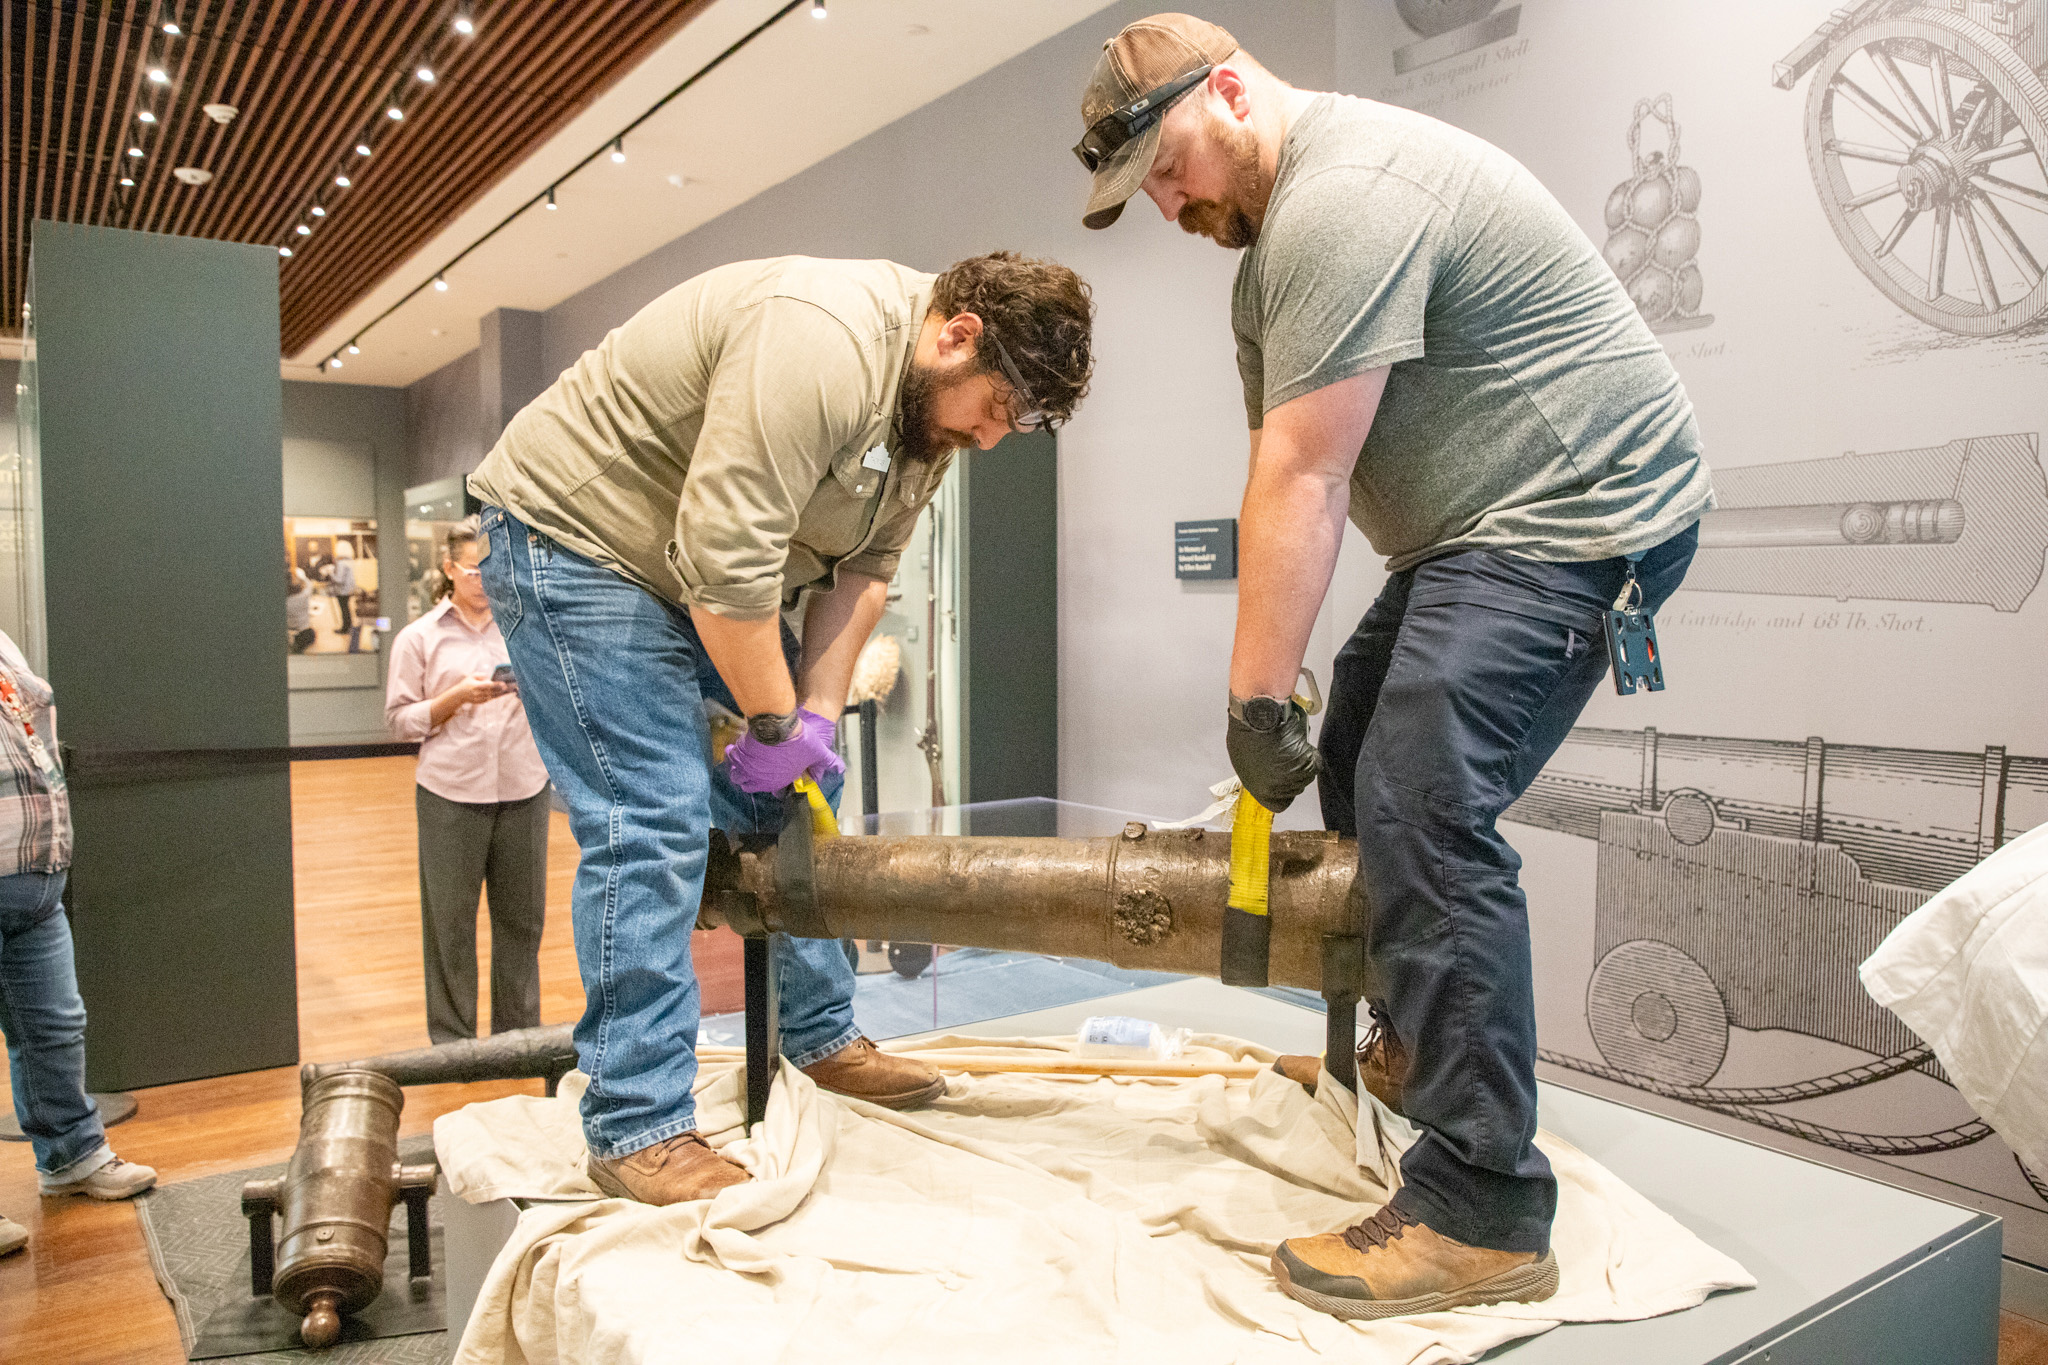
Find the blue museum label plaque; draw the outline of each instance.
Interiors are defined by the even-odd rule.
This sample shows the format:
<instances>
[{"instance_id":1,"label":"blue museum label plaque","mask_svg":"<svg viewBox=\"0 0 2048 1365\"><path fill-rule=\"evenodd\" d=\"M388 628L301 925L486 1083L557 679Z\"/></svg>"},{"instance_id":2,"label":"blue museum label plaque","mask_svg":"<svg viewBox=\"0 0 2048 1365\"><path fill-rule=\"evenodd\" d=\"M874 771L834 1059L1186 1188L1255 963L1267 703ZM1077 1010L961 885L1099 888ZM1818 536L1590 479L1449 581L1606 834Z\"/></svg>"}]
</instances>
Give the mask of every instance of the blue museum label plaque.
<instances>
[{"instance_id":1,"label":"blue museum label plaque","mask_svg":"<svg viewBox=\"0 0 2048 1365\"><path fill-rule=\"evenodd\" d=\"M1233 519L1214 519L1202 521L1175 522L1175 576L1180 579L1211 580L1229 580L1237 578L1237 521Z\"/></svg>"}]
</instances>

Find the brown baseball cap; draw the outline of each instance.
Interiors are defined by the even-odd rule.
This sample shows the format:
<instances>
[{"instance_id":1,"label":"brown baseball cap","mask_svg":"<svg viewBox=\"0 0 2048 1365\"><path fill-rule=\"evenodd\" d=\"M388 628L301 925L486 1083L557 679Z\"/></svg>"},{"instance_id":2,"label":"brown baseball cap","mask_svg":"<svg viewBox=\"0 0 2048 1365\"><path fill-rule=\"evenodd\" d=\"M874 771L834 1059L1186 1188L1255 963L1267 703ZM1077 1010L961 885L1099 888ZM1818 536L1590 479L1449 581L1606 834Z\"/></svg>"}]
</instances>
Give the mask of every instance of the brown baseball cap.
<instances>
[{"instance_id":1,"label":"brown baseball cap","mask_svg":"<svg viewBox=\"0 0 2048 1365\"><path fill-rule=\"evenodd\" d=\"M1081 100L1083 132L1111 113L1199 68L1225 61L1239 46L1232 35L1218 26L1182 13L1162 13L1133 22L1106 43ZM1126 201L1136 193L1153 166L1160 139L1160 122L1155 116L1142 132L1116 148L1095 168L1093 186L1082 222L1090 229L1105 228L1117 220Z\"/></svg>"}]
</instances>

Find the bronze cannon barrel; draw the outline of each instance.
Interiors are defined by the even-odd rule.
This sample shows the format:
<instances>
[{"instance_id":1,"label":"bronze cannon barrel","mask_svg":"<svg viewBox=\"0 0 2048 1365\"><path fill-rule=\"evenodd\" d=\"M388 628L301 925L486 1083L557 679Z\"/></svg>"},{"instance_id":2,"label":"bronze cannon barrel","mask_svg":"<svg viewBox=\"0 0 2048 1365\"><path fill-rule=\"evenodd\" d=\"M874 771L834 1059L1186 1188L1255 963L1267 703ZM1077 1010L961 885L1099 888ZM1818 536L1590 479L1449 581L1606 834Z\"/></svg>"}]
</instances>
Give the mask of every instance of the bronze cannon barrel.
<instances>
[{"instance_id":1,"label":"bronze cannon barrel","mask_svg":"<svg viewBox=\"0 0 2048 1365\"><path fill-rule=\"evenodd\" d=\"M301 1337L306 1347L328 1347L340 1337L342 1315L364 1309L382 1290L392 1207L402 1197L408 1202L411 1272L416 1279L429 1273L426 1203L438 1175L434 1165L410 1167L398 1163L397 1138L404 1093L392 1079L371 1071L345 1070L321 1077L302 1092L301 1138L283 1177L248 1183L241 1204L252 1228L252 1291L272 1294L289 1313L302 1318ZM273 1239L273 1217L281 1223L281 1235Z\"/></svg>"},{"instance_id":2,"label":"bronze cannon barrel","mask_svg":"<svg viewBox=\"0 0 2048 1365\"><path fill-rule=\"evenodd\" d=\"M1229 836L1201 830L1157 831L1134 823L1119 837L1088 839L958 836L858 837L819 840L813 849L807 898L774 850L733 852L715 843L699 925L727 924L743 933L783 932L802 937L845 937L940 943L1084 958L1133 969L1217 976L1229 879ZM1357 863L1356 842L1323 832L1292 832L1271 836L1270 982L1353 996L1361 986L1364 909L1352 893ZM1344 979L1325 982L1325 961L1334 961ZM1333 958L1326 939L1354 946Z\"/></svg>"}]
</instances>

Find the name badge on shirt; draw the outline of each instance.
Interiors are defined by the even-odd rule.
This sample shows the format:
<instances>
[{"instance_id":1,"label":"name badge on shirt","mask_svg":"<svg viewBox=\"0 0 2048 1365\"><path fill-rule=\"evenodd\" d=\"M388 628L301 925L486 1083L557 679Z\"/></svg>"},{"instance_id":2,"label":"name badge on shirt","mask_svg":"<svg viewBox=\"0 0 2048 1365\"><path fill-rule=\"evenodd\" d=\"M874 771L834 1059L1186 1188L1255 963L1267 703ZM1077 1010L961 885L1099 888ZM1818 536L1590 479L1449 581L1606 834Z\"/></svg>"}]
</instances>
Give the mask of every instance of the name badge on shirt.
<instances>
[{"instance_id":1,"label":"name badge on shirt","mask_svg":"<svg viewBox=\"0 0 2048 1365\"><path fill-rule=\"evenodd\" d=\"M891 457L883 444L877 444L864 455L861 462L863 467L885 473L890 469Z\"/></svg>"}]
</instances>

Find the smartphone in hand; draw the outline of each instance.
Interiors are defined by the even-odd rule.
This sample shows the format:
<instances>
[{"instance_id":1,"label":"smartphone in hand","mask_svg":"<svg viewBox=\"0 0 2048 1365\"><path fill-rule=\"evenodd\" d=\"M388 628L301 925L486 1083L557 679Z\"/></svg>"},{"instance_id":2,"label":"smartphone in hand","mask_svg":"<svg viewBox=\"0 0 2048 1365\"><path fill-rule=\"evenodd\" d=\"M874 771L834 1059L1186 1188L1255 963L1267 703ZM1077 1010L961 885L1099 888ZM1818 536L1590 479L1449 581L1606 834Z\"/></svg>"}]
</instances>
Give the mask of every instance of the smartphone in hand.
<instances>
[{"instance_id":1,"label":"smartphone in hand","mask_svg":"<svg viewBox=\"0 0 2048 1365\"><path fill-rule=\"evenodd\" d=\"M491 682L517 690L517 683L512 666L508 663L501 663L495 667L491 675Z\"/></svg>"}]
</instances>

